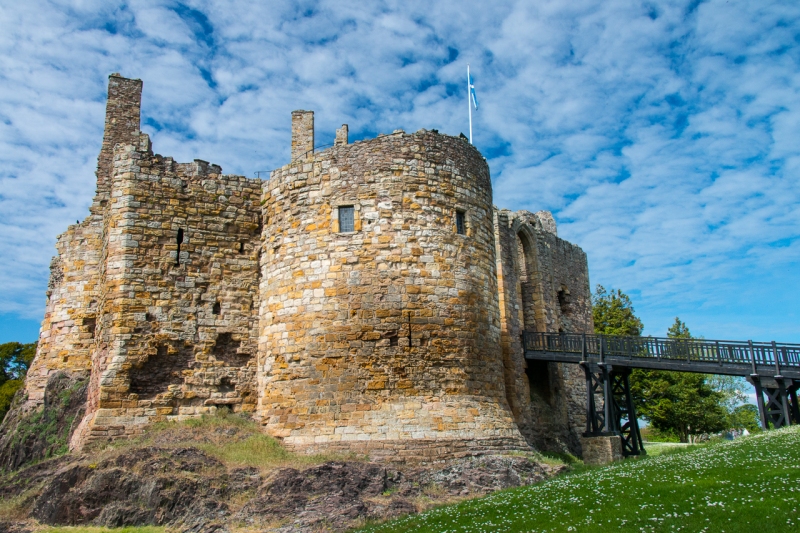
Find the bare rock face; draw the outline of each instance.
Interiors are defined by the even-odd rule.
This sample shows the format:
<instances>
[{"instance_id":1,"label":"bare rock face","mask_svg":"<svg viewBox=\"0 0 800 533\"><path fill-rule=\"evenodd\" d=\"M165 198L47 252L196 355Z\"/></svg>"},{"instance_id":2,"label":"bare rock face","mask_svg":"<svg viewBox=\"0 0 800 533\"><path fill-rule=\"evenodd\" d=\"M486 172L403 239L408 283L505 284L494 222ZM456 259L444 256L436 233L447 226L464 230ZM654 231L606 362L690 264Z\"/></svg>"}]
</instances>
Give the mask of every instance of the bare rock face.
<instances>
[{"instance_id":1,"label":"bare rock face","mask_svg":"<svg viewBox=\"0 0 800 533\"><path fill-rule=\"evenodd\" d=\"M92 464L91 457L65 456L26 468L0 481L0 499L13 498L32 493L27 506L30 518L47 525L90 525L112 527L136 525L166 525L185 532L210 533L228 531L230 524L242 524L262 530L309 532L323 528L343 532L366 519L387 518L418 512L429 505L482 495L492 491L541 481L558 471L524 457L489 456L456 460L436 467L398 467L360 461L334 461L304 469L282 468L264 474L254 467L230 469L213 457L194 447L171 448L149 446L125 450ZM15 524L20 532L25 525Z\"/></svg>"},{"instance_id":2,"label":"bare rock face","mask_svg":"<svg viewBox=\"0 0 800 533\"><path fill-rule=\"evenodd\" d=\"M88 379L84 374L60 371L49 376L45 390L43 403L35 408L27 405L22 391L17 392L11 409L0 426L0 470L13 470L31 462L63 454L68 450L68 443L75 429L80 422L85 409Z\"/></svg>"},{"instance_id":3,"label":"bare rock face","mask_svg":"<svg viewBox=\"0 0 800 533\"><path fill-rule=\"evenodd\" d=\"M32 516L45 524L91 524L112 527L128 525L164 524L176 521L185 521L194 516L228 515L227 505L219 501L232 488L224 485L228 477L222 464L195 448L185 448L172 450L150 447L132 451L98 464L71 464L62 468L48 481L33 507Z\"/></svg>"}]
</instances>

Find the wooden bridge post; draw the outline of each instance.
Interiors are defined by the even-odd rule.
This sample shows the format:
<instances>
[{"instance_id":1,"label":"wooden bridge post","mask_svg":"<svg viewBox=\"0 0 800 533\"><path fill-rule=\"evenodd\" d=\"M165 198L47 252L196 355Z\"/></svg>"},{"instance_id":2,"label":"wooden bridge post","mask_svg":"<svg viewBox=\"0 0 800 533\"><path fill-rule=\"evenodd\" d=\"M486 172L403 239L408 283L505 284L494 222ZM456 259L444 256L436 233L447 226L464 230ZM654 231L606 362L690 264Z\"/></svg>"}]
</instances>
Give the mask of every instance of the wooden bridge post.
<instances>
[{"instance_id":1,"label":"wooden bridge post","mask_svg":"<svg viewBox=\"0 0 800 533\"><path fill-rule=\"evenodd\" d=\"M593 376L589 364L584 362L582 365L584 369L586 382L587 401L586 404L586 428L585 435L595 435L598 431L598 424L596 414L595 393L593 385Z\"/></svg>"},{"instance_id":2,"label":"wooden bridge post","mask_svg":"<svg viewBox=\"0 0 800 533\"><path fill-rule=\"evenodd\" d=\"M586 341L586 336L585 331L582 335L582 342L581 357L581 361L584 362L586 361L587 348Z\"/></svg>"},{"instance_id":3,"label":"wooden bridge post","mask_svg":"<svg viewBox=\"0 0 800 533\"><path fill-rule=\"evenodd\" d=\"M776 379L782 379L780 363L779 358L779 354L775 340L770 343L772 344L773 352L775 358L776 374Z\"/></svg>"},{"instance_id":4,"label":"wooden bridge post","mask_svg":"<svg viewBox=\"0 0 800 533\"><path fill-rule=\"evenodd\" d=\"M759 417L762 429L765 430L769 429L764 406L763 393L759 376L755 373L751 375L749 380L756 390L756 401L758 409Z\"/></svg>"},{"instance_id":5,"label":"wooden bridge post","mask_svg":"<svg viewBox=\"0 0 800 533\"><path fill-rule=\"evenodd\" d=\"M800 386L800 382L797 380L791 380L791 385L787 388L789 396L790 409L793 423L800 424L800 406L798 406L798 402L797 391Z\"/></svg>"}]
</instances>

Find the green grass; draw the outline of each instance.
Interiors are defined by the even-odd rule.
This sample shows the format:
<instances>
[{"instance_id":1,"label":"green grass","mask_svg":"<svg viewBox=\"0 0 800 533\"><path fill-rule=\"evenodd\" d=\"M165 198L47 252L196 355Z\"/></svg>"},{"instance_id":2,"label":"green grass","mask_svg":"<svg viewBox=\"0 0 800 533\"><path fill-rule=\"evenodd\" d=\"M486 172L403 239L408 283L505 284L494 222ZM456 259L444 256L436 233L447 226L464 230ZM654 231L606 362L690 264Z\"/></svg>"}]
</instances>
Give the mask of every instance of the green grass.
<instances>
[{"instance_id":1,"label":"green grass","mask_svg":"<svg viewBox=\"0 0 800 533\"><path fill-rule=\"evenodd\" d=\"M293 453L284 448L277 440L263 433L256 422L244 416L233 414L225 409L220 409L214 414L177 422L161 422L150 425L145 434L137 438L122 440L106 445L106 449L122 450L128 448L149 445L168 447L183 447L190 446L199 449L232 467L253 466L265 471L277 467L290 467L301 468L335 460L363 460L363 457L352 454L324 454L306 455Z\"/></svg>"},{"instance_id":2,"label":"green grass","mask_svg":"<svg viewBox=\"0 0 800 533\"><path fill-rule=\"evenodd\" d=\"M581 470L536 485L499 492L486 497L436 509L389 522L360 529L362 533L417 532L455 533L511 532L599 532L619 530L641 532L760 532L800 531L800 427L796 426L722 443L695 446L653 457L624 461L604 467Z\"/></svg>"},{"instance_id":3,"label":"green grass","mask_svg":"<svg viewBox=\"0 0 800 533\"><path fill-rule=\"evenodd\" d=\"M699 445L678 443L656 442L645 442L644 446L647 456L653 457L665 454L676 453L692 450Z\"/></svg>"}]
</instances>

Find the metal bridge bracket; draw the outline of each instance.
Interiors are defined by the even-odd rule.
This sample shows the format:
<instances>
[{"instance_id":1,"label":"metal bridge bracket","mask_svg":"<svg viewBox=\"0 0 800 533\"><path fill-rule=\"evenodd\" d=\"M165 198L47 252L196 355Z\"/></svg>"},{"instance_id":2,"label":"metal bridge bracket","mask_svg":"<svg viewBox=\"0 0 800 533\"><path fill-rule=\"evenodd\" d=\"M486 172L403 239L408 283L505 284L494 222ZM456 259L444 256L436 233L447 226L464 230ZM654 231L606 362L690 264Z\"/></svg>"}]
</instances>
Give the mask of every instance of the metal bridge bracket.
<instances>
[{"instance_id":1,"label":"metal bridge bracket","mask_svg":"<svg viewBox=\"0 0 800 533\"><path fill-rule=\"evenodd\" d=\"M582 365L586 376L587 392L586 430L584 437L616 435L621 436L622 452L624 456L642 455L646 453L643 447L630 389L629 376L632 369L625 367L618 367L600 363L594 364L583 362ZM597 406L602 400L602 407Z\"/></svg>"},{"instance_id":2,"label":"metal bridge bracket","mask_svg":"<svg viewBox=\"0 0 800 533\"><path fill-rule=\"evenodd\" d=\"M800 386L800 380L788 379L778 375L773 378L761 377L757 375L751 375L747 378L756 390L756 398L761 426L765 430L772 428L777 429L795 423L800 423L800 415L797 400L797 391Z\"/></svg>"}]
</instances>

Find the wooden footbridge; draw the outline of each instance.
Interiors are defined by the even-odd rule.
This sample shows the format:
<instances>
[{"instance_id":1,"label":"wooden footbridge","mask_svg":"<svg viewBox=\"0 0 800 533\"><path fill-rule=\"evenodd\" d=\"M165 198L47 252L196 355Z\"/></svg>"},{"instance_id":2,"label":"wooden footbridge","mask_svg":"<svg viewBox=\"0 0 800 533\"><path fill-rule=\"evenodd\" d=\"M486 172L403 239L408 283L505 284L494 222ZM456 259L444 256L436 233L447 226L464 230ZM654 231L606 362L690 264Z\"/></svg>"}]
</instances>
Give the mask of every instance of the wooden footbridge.
<instances>
[{"instance_id":1,"label":"wooden footbridge","mask_svg":"<svg viewBox=\"0 0 800 533\"><path fill-rule=\"evenodd\" d=\"M633 368L743 376L755 387L761 425L765 429L782 427L800 421L797 392L800 387L800 344L780 344L775 342L727 341L646 337L631 337L558 333L523 332L522 339L526 359L553 362L581 364L585 372L587 389L587 424L584 436L621 435L624 456L644 454L635 411L630 392L629 374ZM598 407L598 397L602 397L602 406Z\"/></svg>"}]
</instances>

